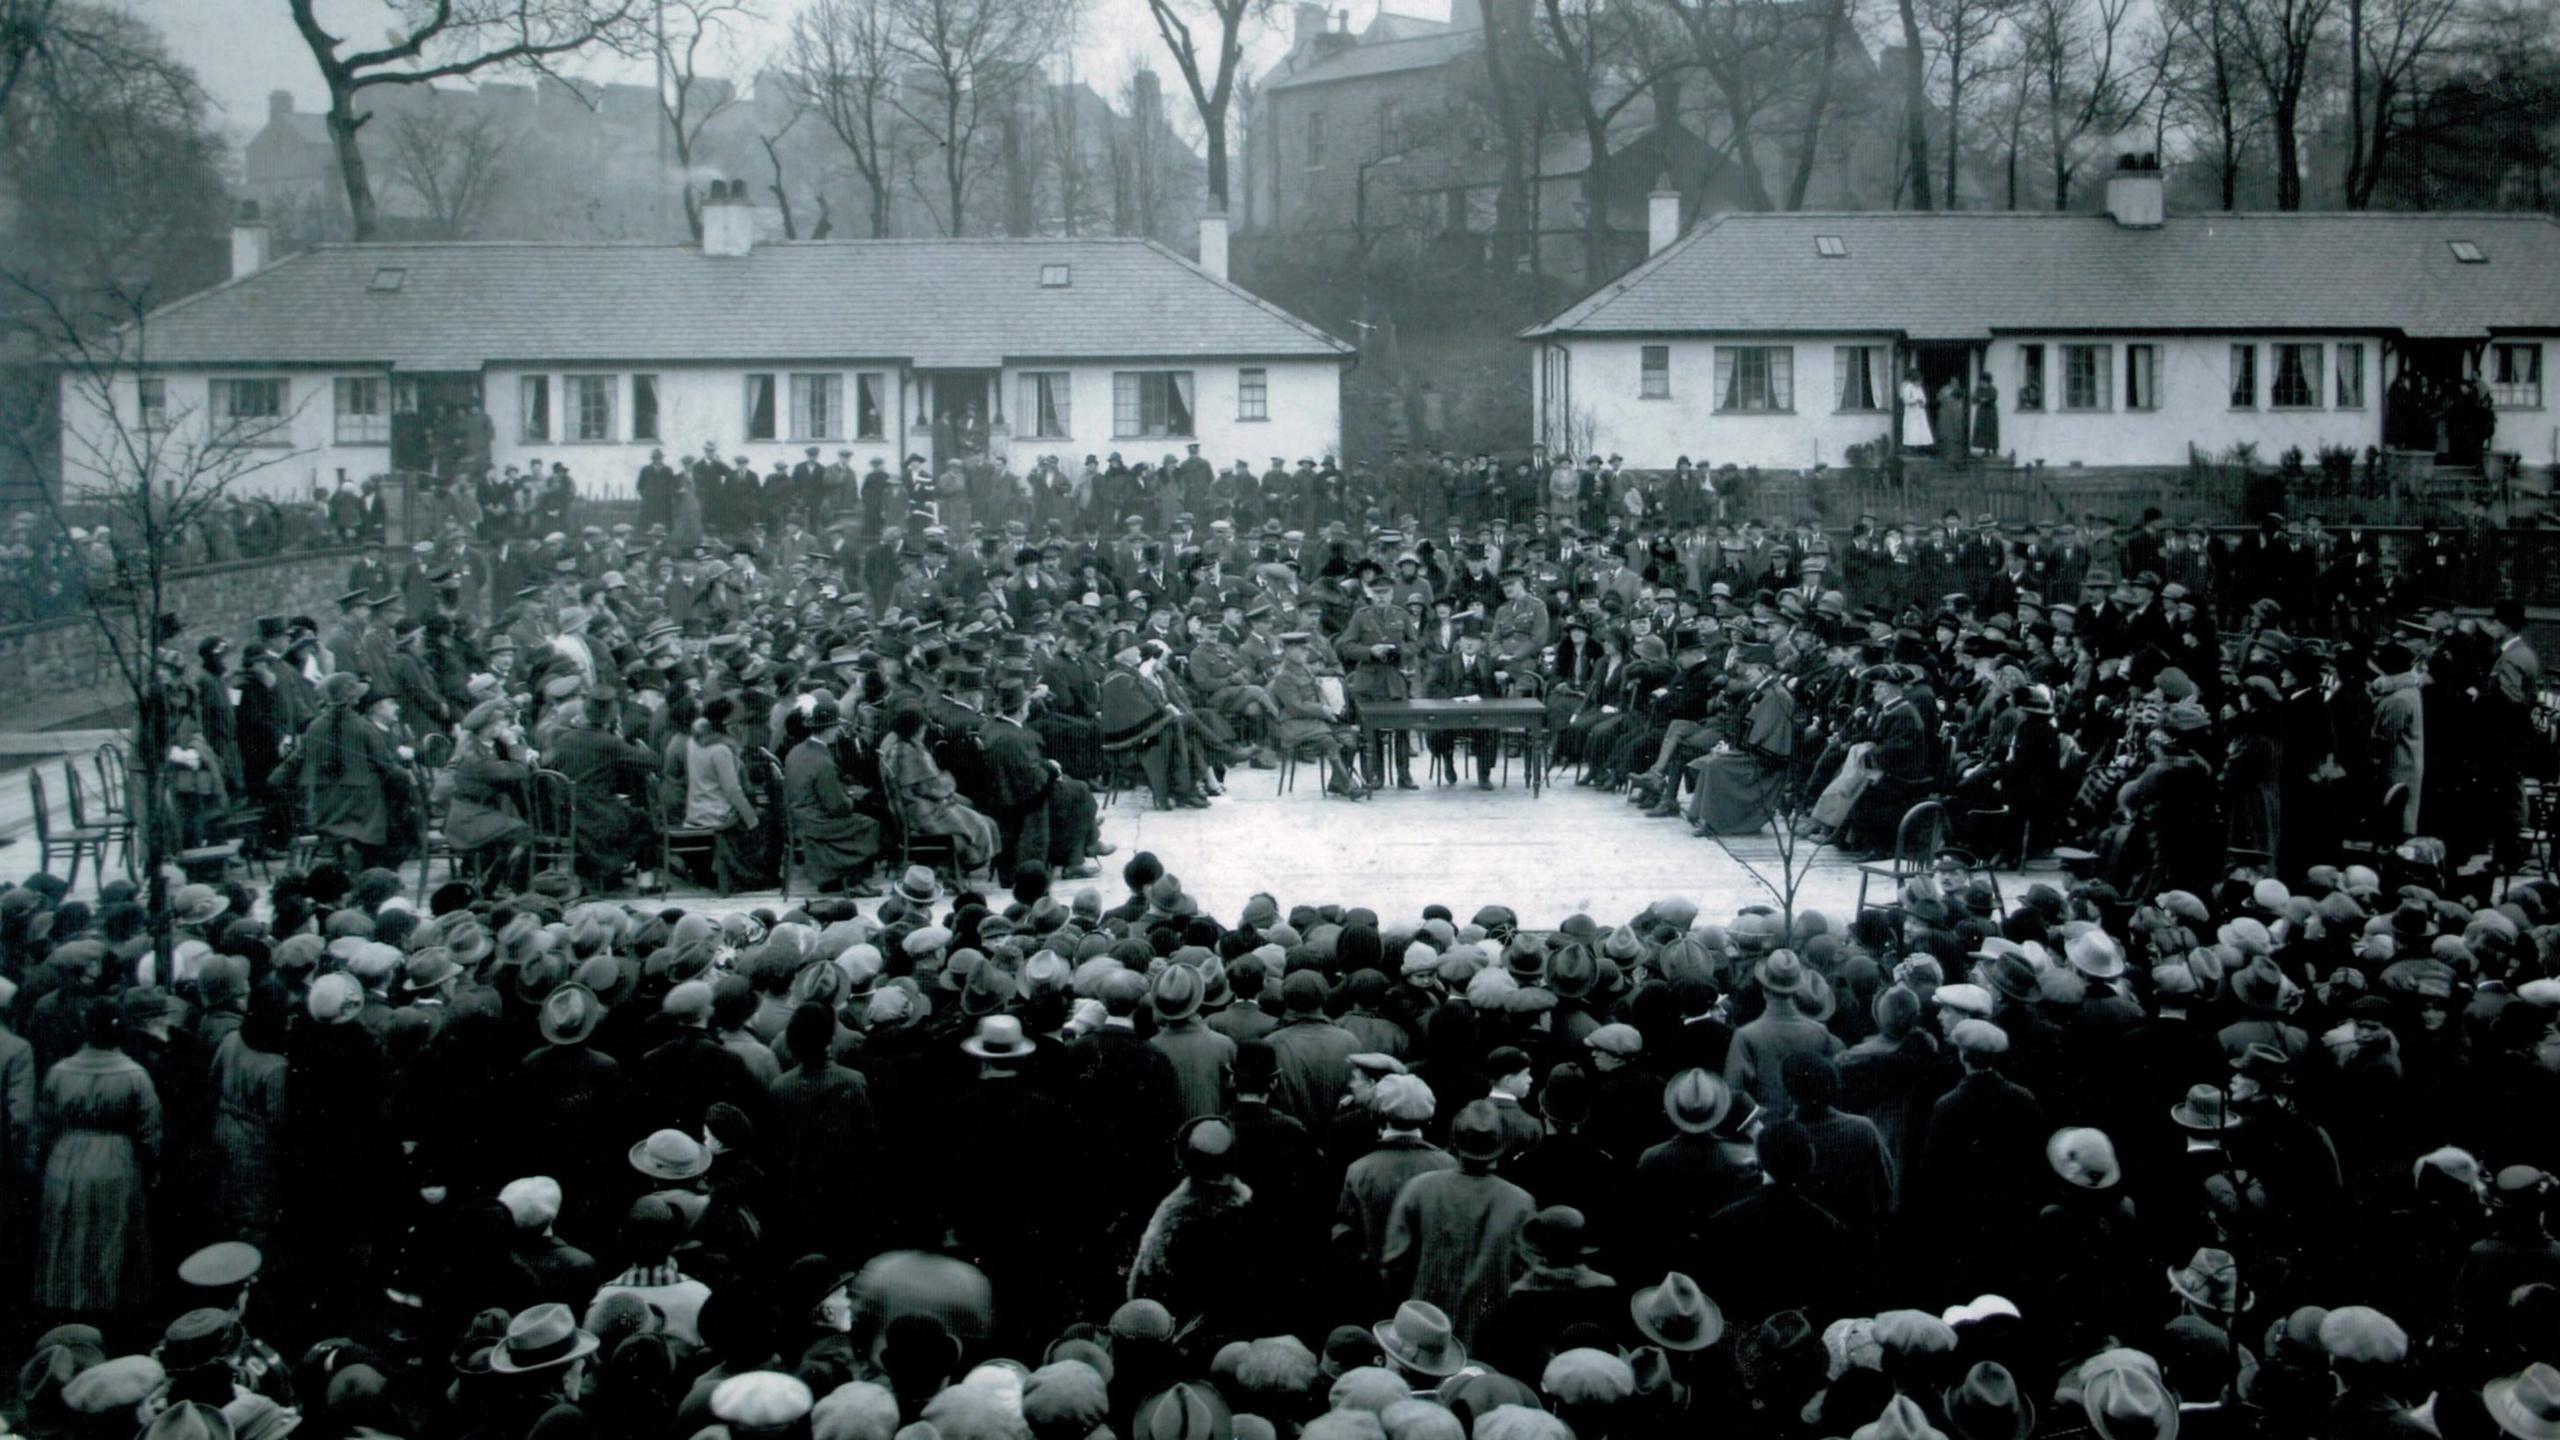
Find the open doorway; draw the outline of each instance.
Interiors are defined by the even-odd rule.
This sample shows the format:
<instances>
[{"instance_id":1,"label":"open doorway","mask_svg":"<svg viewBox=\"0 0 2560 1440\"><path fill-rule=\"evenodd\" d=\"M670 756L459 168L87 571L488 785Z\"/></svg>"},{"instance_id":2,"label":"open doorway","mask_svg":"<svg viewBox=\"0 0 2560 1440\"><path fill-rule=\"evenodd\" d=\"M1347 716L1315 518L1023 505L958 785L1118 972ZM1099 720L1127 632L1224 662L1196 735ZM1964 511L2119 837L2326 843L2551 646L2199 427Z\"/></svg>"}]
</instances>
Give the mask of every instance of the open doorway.
<instances>
[{"instance_id":1,"label":"open doorway","mask_svg":"<svg viewBox=\"0 0 2560 1440\"><path fill-rule=\"evenodd\" d=\"M994 371L944 371L930 376L930 411L934 448L932 463L937 472L954 463L968 464L984 460L988 456Z\"/></svg>"}]
</instances>

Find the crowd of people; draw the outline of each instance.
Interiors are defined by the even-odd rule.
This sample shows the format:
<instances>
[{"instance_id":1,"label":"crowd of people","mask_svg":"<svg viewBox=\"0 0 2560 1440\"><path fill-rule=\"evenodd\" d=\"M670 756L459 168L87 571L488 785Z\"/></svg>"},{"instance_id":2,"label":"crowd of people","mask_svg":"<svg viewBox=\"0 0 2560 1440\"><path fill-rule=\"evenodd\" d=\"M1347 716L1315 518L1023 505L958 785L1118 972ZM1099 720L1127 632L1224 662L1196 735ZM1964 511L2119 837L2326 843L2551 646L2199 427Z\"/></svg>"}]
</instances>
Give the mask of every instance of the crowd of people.
<instances>
[{"instance_id":1,"label":"crowd of people","mask_svg":"<svg viewBox=\"0 0 2560 1440\"><path fill-rule=\"evenodd\" d=\"M883 501L724 516L716 544L661 519L368 553L331 617L272 616L238 647L174 618L136 748L166 758L184 836L295 855L265 883L220 859L156 910L123 879L84 899L50 875L0 893L0 1249L24 1355L11 1423L52 1436L1022 1437L1595 1440L1687 1430L1781 1438L2520 1436L2559 1434L2560 886L2518 878L2523 769L2549 742L2521 606L2460 620L2435 608L2437 556L2279 516L2238 546L2174 525L1798 524L1571 509L1300 523L1224 500L1161 514L1134 471L1101 516L1045 519L1028 489ZM1531 929L1494 894L1383 916L1351 896L1258 896L1213 916L1151 852L1103 880L1096 789L1127 783L1161 807L1211 804L1229 767L1314 761L1345 797L1406 785L1434 747L1351 725L1364 700L1476 694L1542 700L1553 763L1714 838L1781 826L1851 851L1888 850L1913 804L1940 799L1974 855L2061 854L2064 871L2004 891L1960 854L1849 915L1678 900ZM666 830L707 845L710 883L761 888L793 866L798 903L647 898ZM1484 777L1498 740L1459 735L1435 769ZM565 776L574 843L548 851L547 775ZM1553 465L1548 499L1610 484L1605 463Z\"/></svg>"}]
</instances>

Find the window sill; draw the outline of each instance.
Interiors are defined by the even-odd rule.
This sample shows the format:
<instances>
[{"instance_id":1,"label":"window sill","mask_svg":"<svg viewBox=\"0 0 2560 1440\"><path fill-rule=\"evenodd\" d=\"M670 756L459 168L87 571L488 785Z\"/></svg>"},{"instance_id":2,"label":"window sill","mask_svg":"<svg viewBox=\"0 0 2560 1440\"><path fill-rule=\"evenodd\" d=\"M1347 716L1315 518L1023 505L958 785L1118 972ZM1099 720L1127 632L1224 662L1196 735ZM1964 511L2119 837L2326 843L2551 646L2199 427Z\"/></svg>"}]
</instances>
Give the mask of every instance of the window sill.
<instances>
[{"instance_id":1,"label":"window sill","mask_svg":"<svg viewBox=\"0 0 2560 1440\"><path fill-rule=\"evenodd\" d=\"M1236 423L1269 423L1271 417L1267 415L1240 415L1235 418Z\"/></svg>"},{"instance_id":2,"label":"window sill","mask_svg":"<svg viewBox=\"0 0 2560 1440\"><path fill-rule=\"evenodd\" d=\"M2103 415L2116 413L2112 407L2104 406L2064 406L2054 413L2065 415Z\"/></svg>"},{"instance_id":3,"label":"window sill","mask_svg":"<svg viewBox=\"0 0 2560 1440\"><path fill-rule=\"evenodd\" d=\"M2493 404L2492 410L2500 413L2523 412L2538 412L2545 408L2539 400L2530 402L2497 403Z\"/></svg>"},{"instance_id":4,"label":"window sill","mask_svg":"<svg viewBox=\"0 0 2560 1440\"><path fill-rule=\"evenodd\" d=\"M2160 407L2156 405L2127 405L2122 413L2133 414L2154 414L2159 413Z\"/></svg>"},{"instance_id":5,"label":"window sill","mask_svg":"<svg viewBox=\"0 0 2560 1440\"><path fill-rule=\"evenodd\" d=\"M359 439L339 437L332 440L333 448L388 448L391 442L387 439Z\"/></svg>"},{"instance_id":6,"label":"window sill","mask_svg":"<svg viewBox=\"0 0 2560 1440\"><path fill-rule=\"evenodd\" d=\"M2261 408L2251 403L2250 405L2234 405L2227 407L2227 413L2238 414L2258 414Z\"/></svg>"},{"instance_id":7,"label":"window sill","mask_svg":"<svg viewBox=\"0 0 2560 1440\"><path fill-rule=\"evenodd\" d=\"M1791 408L1733 408L1719 407L1711 413L1721 416L1792 416L1798 413Z\"/></svg>"},{"instance_id":8,"label":"window sill","mask_svg":"<svg viewBox=\"0 0 2560 1440\"><path fill-rule=\"evenodd\" d=\"M1846 416L1879 416L1891 413L1882 407L1846 407L1835 409L1834 414Z\"/></svg>"},{"instance_id":9,"label":"window sill","mask_svg":"<svg viewBox=\"0 0 2560 1440\"><path fill-rule=\"evenodd\" d=\"M565 439L551 443L566 447L614 447L634 443L612 438L601 439Z\"/></svg>"},{"instance_id":10,"label":"window sill","mask_svg":"<svg viewBox=\"0 0 2560 1440\"><path fill-rule=\"evenodd\" d=\"M1639 393L1639 401L1668 401L1674 398L1670 393Z\"/></svg>"}]
</instances>

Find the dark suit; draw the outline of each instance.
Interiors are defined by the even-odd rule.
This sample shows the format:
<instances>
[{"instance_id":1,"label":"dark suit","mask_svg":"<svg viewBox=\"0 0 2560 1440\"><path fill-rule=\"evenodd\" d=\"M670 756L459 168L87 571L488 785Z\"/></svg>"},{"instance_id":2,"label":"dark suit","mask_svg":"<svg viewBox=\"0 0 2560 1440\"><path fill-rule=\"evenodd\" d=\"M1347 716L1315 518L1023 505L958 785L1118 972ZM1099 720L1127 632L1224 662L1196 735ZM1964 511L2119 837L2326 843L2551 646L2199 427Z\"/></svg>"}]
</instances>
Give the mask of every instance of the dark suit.
<instances>
[{"instance_id":1,"label":"dark suit","mask_svg":"<svg viewBox=\"0 0 2560 1440\"><path fill-rule=\"evenodd\" d=\"M1480 649L1471 660L1461 651L1434 656L1425 677L1426 695L1437 700L1467 697L1500 698L1503 692L1501 682L1495 678L1495 663L1490 653ZM1495 731L1472 731L1464 733L1473 751L1479 781L1488 784L1499 745ZM1457 733L1437 730L1430 733L1429 743L1434 755L1445 758L1453 755Z\"/></svg>"}]
</instances>

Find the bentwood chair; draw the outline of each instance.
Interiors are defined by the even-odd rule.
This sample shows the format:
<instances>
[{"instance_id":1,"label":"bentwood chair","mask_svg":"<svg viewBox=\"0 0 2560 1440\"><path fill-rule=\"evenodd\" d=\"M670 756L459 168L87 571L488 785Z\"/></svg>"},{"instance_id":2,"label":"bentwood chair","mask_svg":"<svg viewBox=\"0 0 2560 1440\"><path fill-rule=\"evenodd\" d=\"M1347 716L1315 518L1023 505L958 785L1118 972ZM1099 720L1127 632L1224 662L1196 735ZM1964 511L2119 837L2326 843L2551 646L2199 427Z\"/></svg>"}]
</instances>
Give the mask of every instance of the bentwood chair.
<instances>
[{"instance_id":1,"label":"bentwood chair","mask_svg":"<svg viewBox=\"0 0 2560 1440\"><path fill-rule=\"evenodd\" d=\"M104 825L81 825L74 816L69 824L57 826L51 817L47 795L40 768L30 768L29 779L34 827L40 850L40 868L49 873L57 853L67 859L66 877L74 879L83 860L91 861L99 886L104 886L103 867L112 832ZM76 785L76 779L66 763L65 777Z\"/></svg>"}]
</instances>

